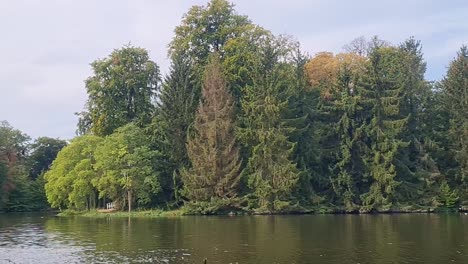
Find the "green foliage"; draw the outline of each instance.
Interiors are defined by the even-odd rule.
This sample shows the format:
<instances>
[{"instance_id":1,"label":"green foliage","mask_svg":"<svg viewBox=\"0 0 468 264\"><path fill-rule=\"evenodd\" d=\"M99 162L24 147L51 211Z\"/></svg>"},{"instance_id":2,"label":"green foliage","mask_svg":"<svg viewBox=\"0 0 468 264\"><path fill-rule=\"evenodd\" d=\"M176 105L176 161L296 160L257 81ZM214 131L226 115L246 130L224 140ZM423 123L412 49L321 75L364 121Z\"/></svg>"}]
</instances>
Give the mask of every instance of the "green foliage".
<instances>
[{"instance_id":1,"label":"green foliage","mask_svg":"<svg viewBox=\"0 0 468 264\"><path fill-rule=\"evenodd\" d=\"M102 142L102 138L90 135L87 135L74 138L69 145L65 147L59 152L50 169L44 176L46 181L45 188L48 201L53 208L67 208L88 209L95 206L95 189L92 184L92 180L97 177L97 173L93 167L95 160L95 148Z\"/></svg>"},{"instance_id":2,"label":"green foliage","mask_svg":"<svg viewBox=\"0 0 468 264\"><path fill-rule=\"evenodd\" d=\"M167 156L168 164L164 164L160 170L165 172L165 177L160 181L164 192L168 193L168 199L175 199L178 201L180 197L179 193L182 188L182 182L180 178L180 169L189 165L189 160L186 147L187 139L187 132L194 119L195 114L200 98L199 91L201 90L196 85L193 67L188 59L183 56L178 56L174 58L170 72L166 77L160 93L157 114L149 128L152 135L152 140L156 147Z\"/></svg>"},{"instance_id":3,"label":"green foliage","mask_svg":"<svg viewBox=\"0 0 468 264\"><path fill-rule=\"evenodd\" d=\"M299 173L292 157L296 144L290 141L288 137L295 129L287 125L282 115L288 106L288 70L279 65L270 71L256 77L253 85L245 87L245 94L242 101L242 114L241 119L242 125L239 130L242 143L250 148L249 158L244 173L248 179L248 185L258 197L260 209L265 210L274 210L274 200L290 200L291 193L299 178ZM273 47L267 47L272 49L269 53L274 54Z\"/></svg>"},{"instance_id":4,"label":"green foliage","mask_svg":"<svg viewBox=\"0 0 468 264\"><path fill-rule=\"evenodd\" d=\"M0 124L0 210L15 211L24 211L29 209L29 184L28 180L25 174L25 168L24 166L28 148L28 142L30 139L27 135L18 130L13 128L7 121L1 121Z\"/></svg>"},{"instance_id":5,"label":"green foliage","mask_svg":"<svg viewBox=\"0 0 468 264\"><path fill-rule=\"evenodd\" d=\"M66 141L58 139L51 138L45 137L37 138L33 144L31 144L31 153L28 158L29 176L33 179L35 179L48 170L53 161L56 157L58 152L67 145Z\"/></svg>"},{"instance_id":6,"label":"green foliage","mask_svg":"<svg viewBox=\"0 0 468 264\"><path fill-rule=\"evenodd\" d=\"M154 106L153 101L155 97L159 82L159 68L156 63L150 60L148 53L145 49L128 46L121 49L114 50L110 56L106 58L94 61L91 65L93 69L93 75L86 80L86 87L88 95L88 99L85 111L78 114L80 118L78 125L78 133L83 134L89 132L99 136L105 136L110 134L117 128L131 122L141 125L149 123L154 112Z\"/></svg>"},{"instance_id":7,"label":"green foliage","mask_svg":"<svg viewBox=\"0 0 468 264\"><path fill-rule=\"evenodd\" d=\"M332 133L334 141L338 142L334 151L335 164L330 166L330 175L332 187L338 204L344 204L346 210L351 211L355 210L356 205L363 204L358 195L369 188L365 178L367 173L362 151L366 147L364 141L366 137L363 129L364 121L366 114L362 106L359 105L361 98L359 90L354 89L359 77L359 72L355 72L351 66L355 63L354 58L360 59L360 57L349 57L350 59L343 62L338 71L336 83L336 91L329 107L331 113L334 117L331 121L337 120L334 124L332 123L334 129ZM365 67L364 62L359 62L358 67Z\"/></svg>"},{"instance_id":8,"label":"green foliage","mask_svg":"<svg viewBox=\"0 0 468 264\"><path fill-rule=\"evenodd\" d=\"M450 129L449 127L450 145L451 149L453 149L455 157L459 165L459 168L455 174L456 180L460 186L460 190L465 194L468 190L468 105L468 46L463 46L458 53L456 58L451 63L446 76L441 82L443 95L444 105L449 115L449 119Z\"/></svg>"},{"instance_id":9,"label":"green foliage","mask_svg":"<svg viewBox=\"0 0 468 264\"><path fill-rule=\"evenodd\" d=\"M149 141L143 130L133 124L128 124L118 129L115 133L105 138L102 144L97 147L95 154L96 162L95 166L100 175L92 181L99 192L99 198L108 197L115 201L122 201L122 204L127 204L129 212L135 199L138 205L146 205L150 203L152 199L160 190L160 183L157 172L153 168L153 162L159 153L149 148Z\"/></svg>"},{"instance_id":10,"label":"green foliage","mask_svg":"<svg viewBox=\"0 0 468 264\"><path fill-rule=\"evenodd\" d=\"M240 200L237 198L222 198L213 197L209 200L205 201L196 201L186 202L182 208L183 214L186 215L202 215L231 214L239 211L240 205Z\"/></svg>"},{"instance_id":11,"label":"green foliage","mask_svg":"<svg viewBox=\"0 0 468 264\"><path fill-rule=\"evenodd\" d=\"M430 211L437 207L450 208L468 203L468 47L461 48L442 81L433 83L424 79L426 67L420 42L412 37L397 46L376 37L367 40L362 36L345 46L347 53L318 52L312 59L302 52L299 43L286 36L276 36L235 11L234 5L225 0L212 0L205 6L193 6L184 16L169 46L172 67L161 85L158 66L141 47L126 46L91 64L93 73L86 81L88 99L83 112L79 113L78 133L82 135L72 140L69 145L63 140L41 137L31 143L29 137L4 121L0 123L0 211L40 210L47 207L46 199L54 209L89 210L89 215L101 214L92 209L113 201L117 209L129 208L129 213L118 212L114 216L160 216L162 211L138 211L143 208L156 207L167 209L181 208L176 214L213 214L234 212L265 213L308 212L314 207L321 212ZM135 214L131 212L133 204L137 207Z\"/></svg>"},{"instance_id":12,"label":"green foliage","mask_svg":"<svg viewBox=\"0 0 468 264\"><path fill-rule=\"evenodd\" d=\"M401 148L406 148L409 144L401 139L401 134L407 126L408 117L401 114L400 107L401 95L403 87L399 79L402 73L402 62L404 58L397 48L389 47L374 49L369 58L370 62L366 74L358 84L358 89L362 97L361 104L364 109L369 111L363 128L370 141L367 145L367 150L365 154L365 163L372 181L369 191L362 195L363 203L367 208L388 210L396 200L395 199L396 187L402 183L398 181L396 164L397 162L397 156Z\"/></svg>"},{"instance_id":13,"label":"green foliage","mask_svg":"<svg viewBox=\"0 0 468 264\"><path fill-rule=\"evenodd\" d=\"M448 208L451 208L455 206L459 199L457 195L456 191L452 190L446 181L443 181L440 185L439 195L438 199L440 203L444 206Z\"/></svg>"},{"instance_id":14,"label":"green foliage","mask_svg":"<svg viewBox=\"0 0 468 264\"><path fill-rule=\"evenodd\" d=\"M216 53L220 57L226 76L226 80L236 103L239 103L240 94L240 90L242 86L250 81L252 65L256 63L254 60L259 57L255 54L255 44L262 42L263 37L268 34L265 30L252 24L246 16L238 15L234 8L234 5L225 0L212 0L205 6L193 6L184 16L181 23L174 31L175 35L172 40L169 46L169 55L174 62L180 56L187 58L192 64L197 89L200 89L203 82L204 67L209 63L209 58L212 53Z\"/></svg>"},{"instance_id":15,"label":"green foliage","mask_svg":"<svg viewBox=\"0 0 468 264\"><path fill-rule=\"evenodd\" d=\"M239 105L243 90L246 85L252 85L255 76L255 72L261 71L263 54L262 53L263 48L274 37L270 32L256 25L247 25L243 28L244 32L238 37L229 39L225 44L222 59L224 74L229 85L230 90L234 97L236 104Z\"/></svg>"},{"instance_id":16,"label":"green foliage","mask_svg":"<svg viewBox=\"0 0 468 264\"><path fill-rule=\"evenodd\" d=\"M239 15L235 12L233 4L225 0L212 0L205 6L193 6L184 16L181 25L177 26L175 30L175 35L169 46L169 53L172 58L184 54L199 67L201 75L203 67L208 63L208 58L212 52L218 52L222 54L225 46L229 39L233 39L241 35L244 31L251 23L247 17Z\"/></svg>"}]
</instances>

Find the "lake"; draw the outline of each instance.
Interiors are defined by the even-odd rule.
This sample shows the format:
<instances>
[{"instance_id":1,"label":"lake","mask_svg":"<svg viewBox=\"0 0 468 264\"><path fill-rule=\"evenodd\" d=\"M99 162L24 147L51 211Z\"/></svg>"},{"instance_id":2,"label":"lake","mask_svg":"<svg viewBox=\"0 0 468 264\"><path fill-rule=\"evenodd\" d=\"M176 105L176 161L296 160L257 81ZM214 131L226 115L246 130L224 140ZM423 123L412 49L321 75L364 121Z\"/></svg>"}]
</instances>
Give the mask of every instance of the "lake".
<instances>
[{"instance_id":1,"label":"lake","mask_svg":"<svg viewBox=\"0 0 468 264\"><path fill-rule=\"evenodd\" d=\"M0 263L202 263L206 257L208 263L340 263L426 263L468 263L468 215L462 214L327 215L253 216L190 216L171 218L111 218L99 219L79 217L59 217L41 214L0 214Z\"/></svg>"}]
</instances>

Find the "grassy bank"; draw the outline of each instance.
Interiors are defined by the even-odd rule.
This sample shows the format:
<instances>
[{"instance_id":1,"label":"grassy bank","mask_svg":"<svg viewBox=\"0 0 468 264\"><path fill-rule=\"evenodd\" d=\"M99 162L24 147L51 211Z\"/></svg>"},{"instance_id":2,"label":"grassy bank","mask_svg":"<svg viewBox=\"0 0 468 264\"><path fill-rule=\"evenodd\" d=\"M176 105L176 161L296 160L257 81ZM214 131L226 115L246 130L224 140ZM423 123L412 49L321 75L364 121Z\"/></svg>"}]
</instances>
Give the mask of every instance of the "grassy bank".
<instances>
[{"instance_id":1,"label":"grassy bank","mask_svg":"<svg viewBox=\"0 0 468 264\"><path fill-rule=\"evenodd\" d=\"M65 210L59 213L58 212L58 216L78 216L96 218L102 218L113 217L120 218L118 217L125 218L129 217L142 218L170 217L182 216L185 213L181 210L174 210L168 211L153 209L151 210L139 210L130 212L126 211L104 212L99 212L96 210L87 211Z\"/></svg>"},{"instance_id":2,"label":"grassy bank","mask_svg":"<svg viewBox=\"0 0 468 264\"><path fill-rule=\"evenodd\" d=\"M275 215L298 214L388 214L411 213L445 213L466 212L466 208L450 208L452 209L445 208L415 207L395 208L383 211L371 211L369 212L360 210L349 211L342 209L344 208L321 207L298 212L299 211L289 212L248 212L244 211L228 212L214 212L206 214L207 213L194 212L185 208L167 211L158 209L142 210L138 210L130 212L124 211L104 212L100 212L96 210L86 211L66 210L58 213L58 216L75 216L95 218L106 218L110 217L117 218L126 218L130 217L135 218L147 218L170 217L177 217L187 215Z\"/></svg>"}]
</instances>

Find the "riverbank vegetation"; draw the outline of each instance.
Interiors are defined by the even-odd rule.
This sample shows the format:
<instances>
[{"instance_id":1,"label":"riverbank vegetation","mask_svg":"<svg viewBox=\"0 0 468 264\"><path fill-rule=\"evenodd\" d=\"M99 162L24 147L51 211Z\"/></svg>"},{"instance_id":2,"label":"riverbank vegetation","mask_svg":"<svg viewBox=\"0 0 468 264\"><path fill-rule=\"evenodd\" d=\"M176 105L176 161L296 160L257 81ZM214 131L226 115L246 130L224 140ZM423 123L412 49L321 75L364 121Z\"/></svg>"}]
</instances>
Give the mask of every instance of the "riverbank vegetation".
<instances>
[{"instance_id":1,"label":"riverbank vegetation","mask_svg":"<svg viewBox=\"0 0 468 264\"><path fill-rule=\"evenodd\" d=\"M350 42L341 53L321 52L311 56L303 52L300 43L289 37L275 35L236 12L233 5L224 0L213 0L205 6L194 6L184 16L169 46L169 54L172 64L168 73L162 79L157 63L150 59L147 50L129 45L113 51L109 56L91 63L93 74L85 82L88 99L79 117L77 135L66 147L63 141L54 140L59 146L48 152L55 160L33 161L40 158L36 145L27 145L28 137L3 122L0 132L0 177L3 210L16 210L14 203L33 203L40 200L17 192L44 197L43 188L51 207L59 209L94 210L112 201L117 210L158 208L162 210L184 209L194 213L209 214L220 212L274 213L319 211L354 212L378 212L430 210L434 208L455 208L468 204L468 47L462 46L449 66L446 76L440 81L425 80L426 67L420 42L411 37L401 43L393 44L376 37L369 39L361 37ZM39 168L31 169L36 162L42 164Z\"/></svg>"}]
</instances>

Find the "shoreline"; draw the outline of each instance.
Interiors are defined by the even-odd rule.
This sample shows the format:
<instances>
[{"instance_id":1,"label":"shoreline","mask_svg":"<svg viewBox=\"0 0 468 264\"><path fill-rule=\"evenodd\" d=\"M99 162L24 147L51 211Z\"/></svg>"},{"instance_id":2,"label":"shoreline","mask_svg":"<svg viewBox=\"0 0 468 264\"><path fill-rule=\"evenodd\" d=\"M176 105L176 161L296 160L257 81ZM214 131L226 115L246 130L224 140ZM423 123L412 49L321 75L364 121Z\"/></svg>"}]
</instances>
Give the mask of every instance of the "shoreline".
<instances>
[{"instance_id":1,"label":"shoreline","mask_svg":"<svg viewBox=\"0 0 468 264\"><path fill-rule=\"evenodd\" d=\"M137 218L152 218L169 217L192 216L241 216L264 215L323 215L327 214L340 215L370 215L393 214L433 214L456 213L468 213L468 206L464 206L459 208L434 208L412 209L397 209L382 211L363 212L355 211L349 212L342 210L312 210L300 212L252 212L240 211L225 213L214 213L210 214L192 213L188 213L182 209L172 210L161 210L157 209L139 210L130 212L126 211L101 212L97 210L85 211L65 210L56 214L58 217L67 217L74 216L94 218L122 218L126 217Z\"/></svg>"}]
</instances>

